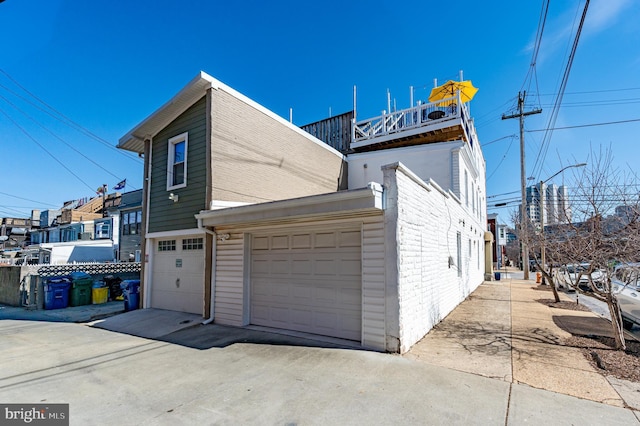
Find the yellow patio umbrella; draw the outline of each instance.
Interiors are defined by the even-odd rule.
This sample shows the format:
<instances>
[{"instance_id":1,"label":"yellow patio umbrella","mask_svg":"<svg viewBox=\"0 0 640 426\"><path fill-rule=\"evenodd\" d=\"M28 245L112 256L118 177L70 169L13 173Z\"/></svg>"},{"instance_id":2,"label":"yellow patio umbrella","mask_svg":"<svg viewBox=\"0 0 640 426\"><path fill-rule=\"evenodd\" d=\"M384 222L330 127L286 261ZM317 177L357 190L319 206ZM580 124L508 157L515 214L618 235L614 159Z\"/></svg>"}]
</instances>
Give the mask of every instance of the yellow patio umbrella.
<instances>
[{"instance_id":1,"label":"yellow patio umbrella","mask_svg":"<svg viewBox=\"0 0 640 426\"><path fill-rule=\"evenodd\" d=\"M442 85L432 89L429 98L428 97L429 102L435 102L444 99L456 97L460 91L461 102L467 102L471 100L479 89L474 87L470 80L462 81L454 81L450 80Z\"/></svg>"}]
</instances>

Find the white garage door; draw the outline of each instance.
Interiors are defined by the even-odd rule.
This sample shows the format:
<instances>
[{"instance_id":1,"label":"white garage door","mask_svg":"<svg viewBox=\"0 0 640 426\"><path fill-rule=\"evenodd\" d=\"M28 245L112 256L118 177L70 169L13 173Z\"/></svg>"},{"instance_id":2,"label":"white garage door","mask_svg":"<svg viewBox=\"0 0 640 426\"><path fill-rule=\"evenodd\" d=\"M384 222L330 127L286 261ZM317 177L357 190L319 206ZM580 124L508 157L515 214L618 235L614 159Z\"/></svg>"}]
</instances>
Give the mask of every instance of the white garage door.
<instances>
[{"instance_id":1,"label":"white garage door","mask_svg":"<svg viewBox=\"0 0 640 426\"><path fill-rule=\"evenodd\" d=\"M252 239L251 264L251 324L300 331L361 341L361 309L362 305L361 272L361 236L359 230L338 230L340 231L294 232L266 235L254 235Z\"/></svg>"},{"instance_id":2,"label":"white garage door","mask_svg":"<svg viewBox=\"0 0 640 426\"><path fill-rule=\"evenodd\" d=\"M203 314L204 282L204 249L203 238L189 237L182 238L159 239L155 241L151 289L151 307L162 309L199 314Z\"/></svg>"}]
</instances>

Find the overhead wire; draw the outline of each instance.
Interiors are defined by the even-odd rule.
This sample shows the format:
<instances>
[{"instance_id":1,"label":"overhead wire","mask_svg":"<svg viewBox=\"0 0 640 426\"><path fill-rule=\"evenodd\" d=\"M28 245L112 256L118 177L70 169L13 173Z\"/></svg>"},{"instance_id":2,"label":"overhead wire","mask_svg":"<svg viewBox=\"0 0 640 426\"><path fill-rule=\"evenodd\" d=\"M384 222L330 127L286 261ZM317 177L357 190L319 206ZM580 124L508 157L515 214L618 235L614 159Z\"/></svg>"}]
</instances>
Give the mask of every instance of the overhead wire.
<instances>
[{"instance_id":1,"label":"overhead wire","mask_svg":"<svg viewBox=\"0 0 640 426\"><path fill-rule=\"evenodd\" d=\"M0 73L4 74L5 76L31 98L31 99L0 83L0 87L10 94L36 109L46 114L56 120L88 137L97 141L118 153L140 164L142 161L137 155L117 148L111 143L97 135L59 111L29 90L4 70L0 68ZM120 182L126 179L118 176L97 162L65 140L5 96L0 95L0 99L4 100L6 104L33 122L46 132L92 164L116 179ZM50 157L84 185L91 189L93 195L97 191L76 173L75 173L49 149L24 127L19 124L17 120L11 117L5 109L0 112L15 126ZM129 182L129 186L134 190L138 189Z\"/></svg>"},{"instance_id":2,"label":"overhead wire","mask_svg":"<svg viewBox=\"0 0 640 426\"><path fill-rule=\"evenodd\" d=\"M26 102L55 119L67 125L101 143L107 147L130 159L140 162L142 161L136 156L122 150L116 148L111 142L107 141L65 115L33 93L21 84L7 72L4 69L0 68L0 73L3 74L24 92L44 106L46 109L32 102L28 99L5 86L0 84L1 87Z\"/></svg>"},{"instance_id":3,"label":"overhead wire","mask_svg":"<svg viewBox=\"0 0 640 426\"><path fill-rule=\"evenodd\" d=\"M636 119L622 120L617 121L597 123L569 126L555 127L550 130L562 130L580 128L600 126L630 123L635 122L639 122L640 118ZM542 129L524 130L529 133L540 132L546 132L551 129L546 128Z\"/></svg>"},{"instance_id":4,"label":"overhead wire","mask_svg":"<svg viewBox=\"0 0 640 426\"><path fill-rule=\"evenodd\" d=\"M506 158L514 141L517 137L516 135L510 135L511 139L507 148L503 156L495 168L486 179L486 181L489 181L492 177L499 169L502 164Z\"/></svg>"},{"instance_id":5,"label":"overhead wire","mask_svg":"<svg viewBox=\"0 0 640 426\"><path fill-rule=\"evenodd\" d=\"M93 191L94 190L91 186L75 173L47 149L24 128L18 123L1 108L0 109L0 113L6 117L10 121L24 134L30 139L47 154L59 164L63 168L82 183L86 186Z\"/></svg>"},{"instance_id":6,"label":"overhead wire","mask_svg":"<svg viewBox=\"0 0 640 426\"><path fill-rule=\"evenodd\" d=\"M534 176L541 174L542 169L548 150L557 118L561 107L564 94L568 81L569 76L575 56L588 9L590 0L586 0L582 15L578 26L562 78L554 106L552 109L547 126L547 130L543 137L542 145L539 151L534 164L533 171Z\"/></svg>"},{"instance_id":7,"label":"overhead wire","mask_svg":"<svg viewBox=\"0 0 640 426\"><path fill-rule=\"evenodd\" d=\"M113 177L121 181L122 177L117 176L109 170L86 155L79 150L74 147L62 138L38 121L5 97L0 94L0 99L4 100L8 104L18 111L45 131L91 163Z\"/></svg>"}]
</instances>

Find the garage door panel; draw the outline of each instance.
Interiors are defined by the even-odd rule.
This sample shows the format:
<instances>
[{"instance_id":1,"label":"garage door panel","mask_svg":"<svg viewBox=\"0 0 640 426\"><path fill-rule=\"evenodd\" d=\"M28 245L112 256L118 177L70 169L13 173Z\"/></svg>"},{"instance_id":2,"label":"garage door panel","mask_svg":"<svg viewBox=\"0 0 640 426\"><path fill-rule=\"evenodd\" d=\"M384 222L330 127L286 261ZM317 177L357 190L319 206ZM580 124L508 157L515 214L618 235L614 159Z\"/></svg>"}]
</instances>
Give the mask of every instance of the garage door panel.
<instances>
[{"instance_id":1,"label":"garage door panel","mask_svg":"<svg viewBox=\"0 0 640 426\"><path fill-rule=\"evenodd\" d=\"M339 242L340 247L361 247L361 235L360 231L346 231L339 233Z\"/></svg>"},{"instance_id":2,"label":"garage door panel","mask_svg":"<svg viewBox=\"0 0 640 426\"><path fill-rule=\"evenodd\" d=\"M252 318L255 324L263 323L269 321L269 307L258 304L254 304L252 307Z\"/></svg>"},{"instance_id":3,"label":"garage door panel","mask_svg":"<svg viewBox=\"0 0 640 426\"><path fill-rule=\"evenodd\" d=\"M339 297L338 298L340 302L340 306L349 307L353 308L360 307L362 303L361 291L355 290L345 289L341 289L339 293Z\"/></svg>"},{"instance_id":4,"label":"garage door panel","mask_svg":"<svg viewBox=\"0 0 640 426\"><path fill-rule=\"evenodd\" d=\"M253 241L259 246L252 245L250 282L251 294L251 323L255 324L338 337L360 341L362 296L361 285L361 263L360 230L347 231L297 232L267 236L254 236Z\"/></svg>"},{"instance_id":5,"label":"garage door panel","mask_svg":"<svg viewBox=\"0 0 640 426\"><path fill-rule=\"evenodd\" d=\"M312 273L312 266L313 266L311 261L307 259L293 259L291 263L291 274L296 275L308 275Z\"/></svg>"},{"instance_id":6,"label":"garage door panel","mask_svg":"<svg viewBox=\"0 0 640 426\"><path fill-rule=\"evenodd\" d=\"M276 275L289 275L291 269L289 260L279 259L271 262L271 274Z\"/></svg>"},{"instance_id":7,"label":"garage door panel","mask_svg":"<svg viewBox=\"0 0 640 426\"><path fill-rule=\"evenodd\" d=\"M335 259L319 259L315 261L315 275L332 275L330 276L336 275L337 269L336 264L340 261Z\"/></svg>"},{"instance_id":8,"label":"garage door panel","mask_svg":"<svg viewBox=\"0 0 640 426\"><path fill-rule=\"evenodd\" d=\"M309 328L313 326L313 321L311 315L308 311L292 308L290 309L291 315L291 323L296 326L298 330L303 330Z\"/></svg>"},{"instance_id":9,"label":"garage door panel","mask_svg":"<svg viewBox=\"0 0 640 426\"><path fill-rule=\"evenodd\" d=\"M267 259L262 260L258 260L254 259L252 263L252 270L256 275L259 274L267 274L269 273L270 263Z\"/></svg>"},{"instance_id":10,"label":"garage door panel","mask_svg":"<svg viewBox=\"0 0 640 426\"><path fill-rule=\"evenodd\" d=\"M253 250L268 250L269 248L269 238L267 237L254 237L252 245Z\"/></svg>"},{"instance_id":11,"label":"garage door panel","mask_svg":"<svg viewBox=\"0 0 640 426\"><path fill-rule=\"evenodd\" d=\"M348 260L342 259L339 265L338 274L342 276L347 276L360 277L362 268L360 260Z\"/></svg>"},{"instance_id":12,"label":"garage door panel","mask_svg":"<svg viewBox=\"0 0 640 426\"><path fill-rule=\"evenodd\" d=\"M311 242L311 235L307 233L308 234L294 234L293 233L291 243L292 241L292 249L309 249L312 247Z\"/></svg>"},{"instance_id":13,"label":"garage door panel","mask_svg":"<svg viewBox=\"0 0 640 426\"><path fill-rule=\"evenodd\" d=\"M336 288L322 287L318 287L315 292L315 298L319 305L321 306L325 304L329 304L332 305L338 302L338 291Z\"/></svg>"},{"instance_id":14,"label":"garage door panel","mask_svg":"<svg viewBox=\"0 0 640 426\"><path fill-rule=\"evenodd\" d=\"M292 299L290 302L297 304L302 304L307 305L311 303L313 296L313 288L309 286L296 285L291 286L292 290Z\"/></svg>"},{"instance_id":15,"label":"garage door panel","mask_svg":"<svg viewBox=\"0 0 640 426\"><path fill-rule=\"evenodd\" d=\"M336 247L336 236L334 231L329 233L317 233L315 236L315 248L332 248Z\"/></svg>"},{"instance_id":16,"label":"garage door panel","mask_svg":"<svg viewBox=\"0 0 640 426\"><path fill-rule=\"evenodd\" d=\"M277 236L273 236L271 239L271 249L274 250L280 250L284 249L285 250L289 249L289 236L287 235L279 235Z\"/></svg>"},{"instance_id":17,"label":"garage door panel","mask_svg":"<svg viewBox=\"0 0 640 426\"><path fill-rule=\"evenodd\" d=\"M320 311L314 313L315 325L317 329L324 331L324 333L329 333L333 330L338 329L338 315L334 312L324 312Z\"/></svg>"}]
</instances>

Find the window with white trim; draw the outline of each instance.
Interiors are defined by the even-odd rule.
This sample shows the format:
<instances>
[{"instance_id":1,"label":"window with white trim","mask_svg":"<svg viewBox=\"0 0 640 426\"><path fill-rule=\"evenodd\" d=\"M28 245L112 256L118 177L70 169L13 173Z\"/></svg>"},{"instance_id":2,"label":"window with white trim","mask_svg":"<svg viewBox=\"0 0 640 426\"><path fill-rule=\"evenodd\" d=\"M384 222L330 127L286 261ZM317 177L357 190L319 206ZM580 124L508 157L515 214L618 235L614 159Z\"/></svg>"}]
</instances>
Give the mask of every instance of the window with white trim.
<instances>
[{"instance_id":1,"label":"window with white trim","mask_svg":"<svg viewBox=\"0 0 640 426\"><path fill-rule=\"evenodd\" d=\"M169 139L168 144L167 182L167 190L185 187L187 180L187 158L188 136L188 132L186 132Z\"/></svg>"},{"instance_id":2,"label":"window with white trim","mask_svg":"<svg viewBox=\"0 0 640 426\"><path fill-rule=\"evenodd\" d=\"M99 222L95 224L95 234L94 238L97 239L106 239L111 238L111 224L107 222Z\"/></svg>"}]
</instances>

